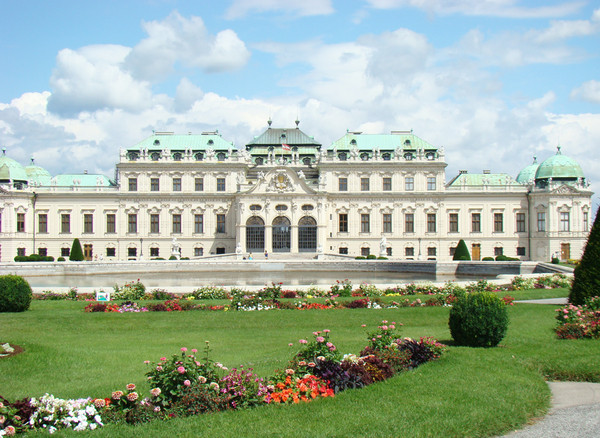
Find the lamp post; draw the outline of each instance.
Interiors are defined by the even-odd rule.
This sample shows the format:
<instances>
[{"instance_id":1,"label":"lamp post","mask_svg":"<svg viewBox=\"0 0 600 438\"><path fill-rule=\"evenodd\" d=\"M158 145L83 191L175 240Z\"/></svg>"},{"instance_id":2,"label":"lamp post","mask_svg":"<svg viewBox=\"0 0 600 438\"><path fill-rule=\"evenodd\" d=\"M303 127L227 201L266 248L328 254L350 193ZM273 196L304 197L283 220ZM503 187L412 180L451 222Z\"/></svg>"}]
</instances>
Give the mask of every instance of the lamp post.
<instances>
[{"instance_id":1,"label":"lamp post","mask_svg":"<svg viewBox=\"0 0 600 438\"><path fill-rule=\"evenodd\" d=\"M140 253L139 260L141 261L143 258L143 238L140 238Z\"/></svg>"}]
</instances>

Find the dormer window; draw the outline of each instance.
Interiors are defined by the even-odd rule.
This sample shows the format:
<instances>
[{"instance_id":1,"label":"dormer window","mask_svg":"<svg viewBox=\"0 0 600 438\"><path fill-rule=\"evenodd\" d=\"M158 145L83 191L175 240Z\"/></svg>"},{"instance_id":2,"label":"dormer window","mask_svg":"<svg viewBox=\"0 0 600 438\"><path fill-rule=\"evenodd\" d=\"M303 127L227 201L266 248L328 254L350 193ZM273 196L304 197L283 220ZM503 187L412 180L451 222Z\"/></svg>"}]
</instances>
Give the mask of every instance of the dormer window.
<instances>
[{"instance_id":1,"label":"dormer window","mask_svg":"<svg viewBox=\"0 0 600 438\"><path fill-rule=\"evenodd\" d=\"M350 142L351 145L356 145L357 143L355 139L352 139Z\"/></svg>"},{"instance_id":2,"label":"dormer window","mask_svg":"<svg viewBox=\"0 0 600 438\"><path fill-rule=\"evenodd\" d=\"M224 161L225 159L225 153L221 152L217 154L217 160L220 161Z\"/></svg>"},{"instance_id":3,"label":"dormer window","mask_svg":"<svg viewBox=\"0 0 600 438\"><path fill-rule=\"evenodd\" d=\"M364 153L360 154L360 157L362 161L366 161L370 158L369 157L368 153Z\"/></svg>"},{"instance_id":4,"label":"dormer window","mask_svg":"<svg viewBox=\"0 0 600 438\"><path fill-rule=\"evenodd\" d=\"M182 154L178 152L173 154L173 160L176 161L181 161L182 159Z\"/></svg>"},{"instance_id":5,"label":"dormer window","mask_svg":"<svg viewBox=\"0 0 600 438\"><path fill-rule=\"evenodd\" d=\"M382 155L382 159L386 161L389 161L391 158L391 154L389 153L383 153Z\"/></svg>"},{"instance_id":6,"label":"dormer window","mask_svg":"<svg viewBox=\"0 0 600 438\"><path fill-rule=\"evenodd\" d=\"M258 165L263 165L264 163L264 159L261 157L257 157L255 160L255 164Z\"/></svg>"},{"instance_id":7,"label":"dormer window","mask_svg":"<svg viewBox=\"0 0 600 438\"><path fill-rule=\"evenodd\" d=\"M198 161L202 161L204 157L204 154L202 153L196 153L194 156L195 160Z\"/></svg>"},{"instance_id":8,"label":"dormer window","mask_svg":"<svg viewBox=\"0 0 600 438\"><path fill-rule=\"evenodd\" d=\"M338 154L338 159L341 161L346 161L347 159L347 154L343 152Z\"/></svg>"},{"instance_id":9,"label":"dormer window","mask_svg":"<svg viewBox=\"0 0 600 438\"><path fill-rule=\"evenodd\" d=\"M207 143L207 144L212 146L214 143L215 142L211 139L209 139Z\"/></svg>"},{"instance_id":10,"label":"dormer window","mask_svg":"<svg viewBox=\"0 0 600 438\"><path fill-rule=\"evenodd\" d=\"M406 147L410 147L411 143L411 141L407 139L408 140L405 140L404 144Z\"/></svg>"},{"instance_id":11,"label":"dormer window","mask_svg":"<svg viewBox=\"0 0 600 438\"><path fill-rule=\"evenodd\" d=\"M433 152L428 152L426 155L426 159L429 160L434 160L435 158L435 153Z\"/></svg>"},{"instance_id":12,"label":"dormer window","mask_svg":"<svg viewBox=\"0 0 600 438\"><path fill-rule=\"evenodd\" d=\"M159 146L160 145L160 141L157 139L156 139L153 144L156 146Z\"/></svg>"},{"instance_id":13,"label":"dormer window","mask_svg":"<svg viewBox=\"0 0 600 438\"><path fill-rule=\"evenodd\" d=\"M405 160L410 161L414 158L413 157L412 153L405 153L404 156Z\"/></svg>"},{"instance_id":14,"label":"dormer window","mask_svg":"<svg viewBox=\"0 0 600 438\"><path fill-rule=\"evenodd\" d=\"M302 161L304 165L310 165L311 163L311 158L309 157L304 157Z\"/></svg>"},{"instance_id":15,"label":"dormer window","mask_svg":"<svg viewBox=\"0 0 600 438\"><path fill-rule=\"evenodd\" d=\"M138 160L139 156L139 152L135 151L129 151L127 154L127 156L128 160L133 161L134 161Z\"/></svg>"},{"instance_id":16,"label":"dormer window","mask_svg":"<svg viewBox=\"0 0 600 438\"><path fill-rule=\"evenodd\" d=\"M151 160L154 161L158 161L160 158L161 154L158 152L152 152L150 155Z\"/></svg>"}]
</instances>

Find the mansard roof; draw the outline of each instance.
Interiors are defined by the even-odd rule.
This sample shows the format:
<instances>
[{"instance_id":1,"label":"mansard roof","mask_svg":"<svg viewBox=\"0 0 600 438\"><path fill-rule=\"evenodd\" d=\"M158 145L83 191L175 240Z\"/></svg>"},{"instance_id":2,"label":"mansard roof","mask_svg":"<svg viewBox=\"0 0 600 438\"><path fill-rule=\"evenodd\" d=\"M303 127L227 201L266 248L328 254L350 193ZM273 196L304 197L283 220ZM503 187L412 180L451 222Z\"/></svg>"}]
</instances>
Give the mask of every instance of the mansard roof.
<instances>
[{"instance_id":1,"label":"mansard roof","mask_svg":"<svg viewBox=\"0 0 600 438\"><path fill-rule=\"evenodd\" d=\"M269 120L269 126L263 133L256 137L245 146L248 150L252 149L256 146L281 146L283 142L291 147L296 146L309 146L320 148L321 144L312 137L304 133L298 126L299 122L297 120L295 128L271 128L271 123Z\"/></svg>"},{"instance_id":2,"label":"mansard roof","mask_svg":"<svg viewBox=\"0 0 600 438\"><path fill-rule=\"evenodd\" d=\"M437 150L438 148L417 136L410 131L392 131L391 134L364 134L361 132L354 132L348 131L344 136L331 144L328 149L331 150L348 150L352 149L376 151L377 150L388 150L395 151L396 149L409 150Z\"/></svg>"},{"instance_id":3,"label":"mansard roof","mask_svg":"<svg viewBox=\"0 0 600 438\"><path fill-rule=\"evenodd\" d=\"M144 149L153 150L184 150L188 149L195 150L204 150L208 149L219 150L225 150L234 149L233 143L227 141L222 138L218 131L204 132L200 134L175 134L172 132L154 132L153 135L128 148L128 150L140 150Z\"/></svg>"}]
</instances>

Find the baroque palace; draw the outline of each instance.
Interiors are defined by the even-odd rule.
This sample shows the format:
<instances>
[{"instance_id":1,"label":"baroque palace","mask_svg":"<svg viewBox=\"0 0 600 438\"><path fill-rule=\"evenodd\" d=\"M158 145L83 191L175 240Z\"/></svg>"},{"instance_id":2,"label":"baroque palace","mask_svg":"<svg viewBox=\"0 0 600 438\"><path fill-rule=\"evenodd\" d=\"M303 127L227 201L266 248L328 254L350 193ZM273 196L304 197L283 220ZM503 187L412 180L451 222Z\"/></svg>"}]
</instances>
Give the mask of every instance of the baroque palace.
<instances>
[{"instance_id":1,"label":"baroque palace","mask_svg":"<svg viewBox=\"0 0 600 438\"><path fill-rule=\"evenodd\" d=\"M182 135L160 131L121 152L114 182L104 175L70 174L51 176L46 170L33 164L24 167L4 153L0 160L0 261L12 261L16 255L41 254L67 258L74 238L80 239L87 260L133 260L176 257L200 258L218 254L258 255L280 253L298 256L345 255L349 257L373 255L406 260L450 260L460 239L465 239L474 260L501 255L522 259L547 261L554 256L564 259L581 257L591 223L591 193L580 165L558 151L543 161L525 166L517 177L485 171L474 174L463 170L446 182L444 151L406 130L379 135L350 132L326 147L296 127L272 128L270 119L266 130L239 150L217 132Z\"/></svg>"}]
</instances>

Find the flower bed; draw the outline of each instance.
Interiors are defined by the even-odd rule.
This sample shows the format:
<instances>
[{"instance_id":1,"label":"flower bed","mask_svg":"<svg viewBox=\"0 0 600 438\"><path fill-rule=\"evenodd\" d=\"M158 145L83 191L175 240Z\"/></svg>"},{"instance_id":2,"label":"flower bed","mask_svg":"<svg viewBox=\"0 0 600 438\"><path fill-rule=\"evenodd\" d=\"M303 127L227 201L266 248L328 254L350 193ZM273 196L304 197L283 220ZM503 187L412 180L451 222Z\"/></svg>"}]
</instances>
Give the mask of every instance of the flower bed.
<instances>
[{"instance_id":1,"label":"flower bed","mask_svg":"<svg viewBox=\"0 0 600 438\"><path fill-rule=\"evenodd\" d=\"M592 298L587 299L584 305L576 306L569 304L562 308L556 310L557 326L555 330L557 337L561 339L574 339L587 338L600 339L600 297L597 296Z\"/></svg>"},{"instance_id":2,"label":"flower bed","mask_svg":"<svg viewBox=\"0 0 600 438\"><path fill-rule=\"evenodd\" d=\"M66 400L47 394L39 398L25 399L11 403L0 397L0 436L9 436L24 431L44 429L51 433L59 429L92 430L111 422L137 424L158 419L162 420L210 412L248 408L268 404L291 404L304 403L321 398L335 397L336 393L351 388L360 388L441 357L446 347L431 338L423 338L419 341L399 337L397 331L398 323L383 321L375 331L367 333L368 343L359 356L352 354L342 355L331 340L329 330L315 331L313 340L300 339L286 369L264 379L254 374L253 370L242 367L230 369L210 358L210 345L207 340L200 358L197 350L184 347L170 358L162 357L156 362L144 361L149 367L146 377L151 389L146 397L140 395L135 384L129 382L123 390L115 390L107 397Z\"/></svg>"}]
</instances>

